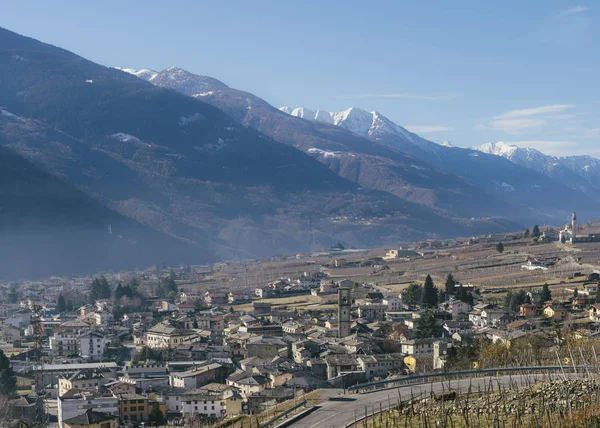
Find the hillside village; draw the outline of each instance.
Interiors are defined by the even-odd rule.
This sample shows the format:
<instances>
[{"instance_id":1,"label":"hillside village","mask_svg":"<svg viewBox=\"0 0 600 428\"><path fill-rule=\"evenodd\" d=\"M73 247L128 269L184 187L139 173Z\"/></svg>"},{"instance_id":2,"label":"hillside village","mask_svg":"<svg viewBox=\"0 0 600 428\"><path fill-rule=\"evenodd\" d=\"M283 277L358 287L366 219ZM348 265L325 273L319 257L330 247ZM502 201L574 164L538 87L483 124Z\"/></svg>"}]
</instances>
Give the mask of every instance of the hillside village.
<instances>
[{"instance_id":1,"label":"hillside village","mask_svg":"<svg viewBox=\"0 0 600 428\"><path fill-rule=\"evenodd\" d=\"M552 364L560 363L565 343L592 341L600 335L600 247L590 239L572 243L560 238L558 231L537 228L513 235L475 237L463 240L431 241L385 249L365 250L345 249L341 243L318 253L205 266L157 267L143 271L111 273L96 276L7 283L0 286L0 346L7 360L15 379L5 417L17 424L27 424L44 414L46 426L65 428L158 425L209 424L246 418L291 409L308 397L318 400L321 391L342 395L349 387L411 374L445 370ZM597 226L587 225L591 237Z\"/></svg>"}]
</instances>

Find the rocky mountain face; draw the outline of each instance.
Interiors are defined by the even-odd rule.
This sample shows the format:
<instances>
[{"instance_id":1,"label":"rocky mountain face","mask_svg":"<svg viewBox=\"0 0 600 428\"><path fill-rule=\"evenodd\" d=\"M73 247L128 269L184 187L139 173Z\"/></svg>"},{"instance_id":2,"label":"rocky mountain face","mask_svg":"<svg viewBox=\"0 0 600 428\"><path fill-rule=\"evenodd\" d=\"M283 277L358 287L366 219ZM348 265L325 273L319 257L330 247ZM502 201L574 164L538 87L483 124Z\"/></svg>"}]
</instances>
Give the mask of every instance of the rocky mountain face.
<instances>
[{"instance_id":1,"label":"rocky mountain face","mask_svg":"<svg viewBox=\"0 0 600 428\"><path fill-rule=\"evenodd\" d=\"M344 152L343 158L308 151L313 146L321 150L337 150L326 135L337 128L325 129L316 142L306 141L304 153L287 142L282 143L245 125L239 118L247 104L233 103L239 107L229 112L234 118L204 101L225 85L211 78L197 79L175 69L155 74L150 70L131 73L100 66L62 49L0 29L0 97L3 106L0 116L0 145L14 150L37 166L70 183L106 206L148 227L189 245L187 254L197 262L226 257L253 257L327 247L339 239L347 245L370 246L431 237L463 235L517 228L515 224L505 220L456 218L413 200L438 197L458 206L466 187L461 181L414 158L375 144L364 148L363 139L340 129L347 146L355 146L380 163L385 170L361 170L362 163L354 163L351 151ZM369 189L358 185L363 179L348 180L347 175L374 179L381 172L391 172L401 166L407 188L398 193L414 196L404 199L373 186ZM192 89L196 96L189 97L170 89L182 90L179 84ZM266 104L266 110L286 118L291 118ZM447 187L447 191L434 186L436 181ZM149 83L141 78L170 87L164 88ZM261 120L261 114L251 120Z\"/></svg>"},{"instance_id":2,"label":"rocky mountain face","mask_svg":"<svg viewBox=\"0 0 600 428\"><path fill-rule=\"evenodd\" d=\"M590 156L574 156L558 157L545 154L533 148L522 148L502 142L489 142L477 148L479 152L495 155L509 160L514 163L534 170L544 174L553 179L585 193L596 200L600 194L600 160Z\"/></svg>"},{"instance_id":3,"label":"rocky mountain face","mask_svg":"<svg viewBox=\"0 0 600 428\"><path fill-rule=\"evenodd\" d=\"M277 109L254 95L228 87L223 83L204 76L196 76L175 66L158 73L150 82L160 86L165 85L191 97L199 98L223 110L240 123L258 130L281 142L295 147L313 156L339 175L364 187L386 192L418 204L433 208L444 215L462 217L476 217L499 216L525 223L532 222L562 223L572 210L576 210L584 216L593 216L599 205L597 198L591 199L580 189L574 192L571 188L541 173L499 157L468 149L436 144L408 131L377 112L368 112L354 108L335 113L298 107ZM186 77L178 83L180 75Z\"/></svg>"}]
</instances>

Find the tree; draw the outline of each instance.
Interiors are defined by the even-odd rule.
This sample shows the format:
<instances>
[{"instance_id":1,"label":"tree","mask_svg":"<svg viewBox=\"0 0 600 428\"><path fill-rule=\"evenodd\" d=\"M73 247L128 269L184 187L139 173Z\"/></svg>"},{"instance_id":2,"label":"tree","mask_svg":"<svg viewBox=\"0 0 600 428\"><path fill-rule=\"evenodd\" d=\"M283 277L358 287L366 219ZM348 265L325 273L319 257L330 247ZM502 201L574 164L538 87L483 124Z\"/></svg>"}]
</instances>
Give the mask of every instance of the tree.
<instances>
[{"instance_id":1,"label":"tree","mask_svg":"<svg viewBox=\"0 0 600 428\"><path fill-rule=\"evenodd\" d=\"M504 249L504 244L503 246L502 242L499 242L496 246L496 251L499 253L503 253Z\"/></svg>"},{"instance_id":2,"label":"tree","mask_svg":"<svg viewBox=\"0 0 600 428\"><path fill-rule=\"evenodd\" d=\"M229 308L230 313L234 313L234 309L233 306L230 306L230 310Z\"/></svg>"},{"instance_id":3,"label":"tree","mask_svg":"<svg viewBox=\"0 0 600 428\"><path fill-rule=\"evenodd\" d=\"M574 289L573 297L576 297L574 298L578 297L579 293L578 294L578 289L576 286Z\"/></svg>"},{"instance_id":4,"label":"tree","mask_svg":"<svg viewBox=\"0 0 600 428\"><path fill-rule=\"evenodd\" d=\"M531 233L529 229L527 228L525 232L524 233L524 237L527 238L531 235Z\"/></svg>"},{"instance_id":5,"label":"tree","mask_svg":"<svg viewBox=\"0 0 600 428\"><path fill-rule=\"evenodd\" d=\"M437 337L441 334L442 328L438 324L431 310L425 310L417 320L416 325L416 331L415 336L418 338L422 338Z\"/></svg>"},{"instance_id":6,"label":"tree","mask_svg":"<svg viewBox=\"0 0 600 428\"><path fill-rule=\"evenodd\" d=\"M565 235L561 235L561 239L560 239L562 244L565 244L566 242L566 237Z\"/></svg>"},{"instance_id":7,"label":"tree","mask_svg":"<svg viewBox=\"0 0 600 428\"><path fill-rule=\"evenodd\" d=\"M456 293L455 295L455 299L459 301L462 301L468 303L469 303L472 307L474 303L474 299L472 295L472 294L465 289L461 287L460 287Z\"/></svg>"},{"instance_id":8,"label":"tree","mask_svg":"<svg viewBox=\"0 0 600 428\"><path fill-rule=\"evenodd\" d=\"M438 299L438 291L434 284L432 279L430 275L427 275L421 295L421 299L420 302L422 307L432 307L437 305Z\"/></svg>"},{"instance_id":9,"label":"tree","mask_svg":"<svg viewBox=\"0 0 600 428\"><path fill-rule=\"evenodd\" d=\"M152 410L150 411L149 415L149 419L152 423L154 425L158 426L162 425L166 423L166 420L163 415L158 406L154 406Z\"/></svg>"},{"instance_id":10,"label":"tree","mask_svg":"<svg viewBox=\"0 0 600 428\"><path fill-rule=\"evenodd\" d=\"M522 304L526 303L527 295L523 289L515 293L509 292L505 295L504 302L504 306L508 308L513 312L517 312Z\"/></svg>"},{"instance_id":11,"label":"tree","mask_svg":"<svg viewBox=\"0 0 600 428\"><path fill-rule=\"evenodd\" d=\"M533 229L532 236L534 238L539 238L541 235L540 229L538 225L535 225Z\"/></svg>"},{"instance_id":12,"label":"tree","mask_svg":"<svg viewBox=\"0 0 600 428\"><path fill-rule=\"evenodd\" d=\"M452 274L450 273L449 273L446 279L445 286L445 290L447 294L451 294L454 293L455 289L456 282Z\"/></svg>"},{"instance_id":13,"label":"tree","mask_svg":"<svg viewBox=\"0 0 600 428\"><path fill-rule=\"evenodd\" d=\"M15 395L16 389L16 377L10 364L10 360L7 358L2 350L0 350L0 395L3 395L11 397Z\"/></svg>"},{"instance_id":14,"label":"tree","mask_svg":"<svg viewBox=\"0 0 600 428\"><path fill-rule=\"evenodd\" d=\"M405 303L409 305L415 305L421 301L422 288L417 284L412 283L406 288L402 294L402 298Z\"/></svg>"},{"instance_id":15,"label":"tree","mask_svg":"<svg viewBox=\"0 0 600 428\"><path fill-rule=\"evenodd\" d=\"M66 304L64 296L61 294L59 294L59 296L57 300L57 304L56 308L58 313L60 313L65 312L66 308Z\"/></svg>"},{"instance_id":16,"label":"tree","mask_svg":"<svg viewBox=\"0 0 600 428\"><path fill-rule=\"evenodd\" d=\"M542 291L540 297L540 301L543 305L546 302L551 301L552 299L551 293L549 289L549 287L547 283L545 283L542 289Z\"/></svg>"},{"instance_id":17,"label":"tree","mask_svg":"<svg viewBox=\"0 0 600 428\"><path fill-rule=\"evenodd\" d=\"M11 285L10 291L8 295L9 302L15 304L13 303L17 303L19 299L19 294L17 288L17 286L13 284L14 285Z\"/></svg>"},{"instance_id":18,"label":"tree","mask_svg":"<svg viewBox=\"0 0 600 428\"><path fill-rule=\"evenodd\" d=\"M110 298L111 294L110 287L107 280L103 274L100 278L95 278L92 282L91 289L90 298L92 302L102 299L106 299Z\"/></svg>"}]
</instances>

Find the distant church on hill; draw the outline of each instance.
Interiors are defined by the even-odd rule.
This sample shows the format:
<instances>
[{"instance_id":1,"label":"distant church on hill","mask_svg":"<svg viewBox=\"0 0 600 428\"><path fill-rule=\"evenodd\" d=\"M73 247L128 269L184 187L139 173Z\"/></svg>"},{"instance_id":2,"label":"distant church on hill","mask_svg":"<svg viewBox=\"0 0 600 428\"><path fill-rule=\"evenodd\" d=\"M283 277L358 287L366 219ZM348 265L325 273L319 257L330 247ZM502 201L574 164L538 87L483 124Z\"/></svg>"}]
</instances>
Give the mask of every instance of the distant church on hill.
<instances>
[{"instance_id":1,"label":"distant church on hill","mask_svg":"<svg viewBox=\"0 0 600 428\"><path fill-rule=\"evenodd\" d=\"M600 242L600 235L596 235L578 236L577 231L577 216L575 212L573 212L571 222L571 224L567 224L559 233L559 241L572 244L577 243Z\"/></svg>"}]
</instances>

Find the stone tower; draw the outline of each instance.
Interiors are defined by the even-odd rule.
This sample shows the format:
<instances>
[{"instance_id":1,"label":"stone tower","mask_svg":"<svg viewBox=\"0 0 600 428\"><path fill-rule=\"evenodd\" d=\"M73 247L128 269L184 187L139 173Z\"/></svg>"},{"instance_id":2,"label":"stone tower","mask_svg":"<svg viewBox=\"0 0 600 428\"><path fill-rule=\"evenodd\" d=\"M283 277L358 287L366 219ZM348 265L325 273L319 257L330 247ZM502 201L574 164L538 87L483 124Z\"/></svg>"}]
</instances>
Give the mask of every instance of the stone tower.
<instances>
[{"instance_id":1,"label":"stone tower","mask_svg":"<svg viewBox=\"0 0 600 428\"><path fill-rule=\"evenodd\" d=\"M338 290L338 337L343 338L349 336L351 333L351 289L346 287L340 287Z\"/></svg>"},{"instance_id":2,"label":"stone tower","mask_svg":"<svg viewBox=\"0 0 600 428\"><path fill-rule=\"evenodd\" d=\"M572 224L571 243L572 243L575 241L576 237L576 233L577 221L576 212L573 212L572 217Z\"/></svg>"}]
</instances>

